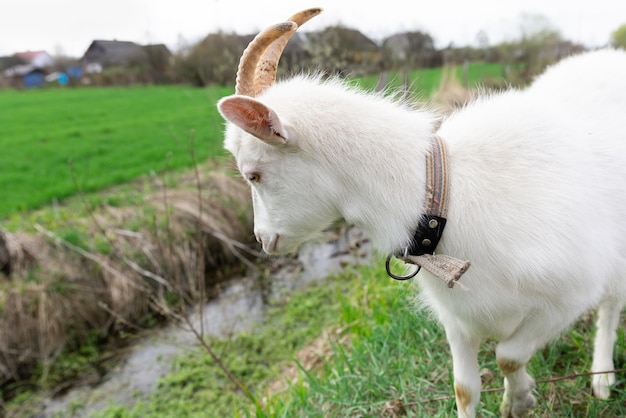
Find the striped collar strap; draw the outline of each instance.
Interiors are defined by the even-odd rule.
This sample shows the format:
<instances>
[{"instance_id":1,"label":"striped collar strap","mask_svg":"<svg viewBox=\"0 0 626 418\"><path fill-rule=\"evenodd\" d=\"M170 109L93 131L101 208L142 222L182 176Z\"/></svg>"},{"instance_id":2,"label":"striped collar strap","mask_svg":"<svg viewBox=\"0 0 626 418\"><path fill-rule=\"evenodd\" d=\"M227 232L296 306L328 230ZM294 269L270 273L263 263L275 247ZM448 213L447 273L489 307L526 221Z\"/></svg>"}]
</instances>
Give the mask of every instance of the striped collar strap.
<instances>
[{"instance_id":1,"label":"striped collar strap","mask_svg":"<svg viewBox=\"0 0 626 418\"><path fill-rule=\"evenodd\" d=\"M440 136L435 135L431 144L431 150L427 158L426 198L424 212L416 229L411 245L405 249L403 256L416 256L426 254L433 254L443 232L446 222L448 203L448 194L449 186L446 147L443 140Z\"/></svg>"},{"instance_id":2,"label":"striped collar strap","mask_svg":"<svg viewBox=\"0 0 626 418\"><path fill-rule=\"evenodd\" d=\"M448 181L447 158L445 145L441 137L437 135L433 138L431 151L427 159L426 205L425 206L425 214L434 215L444 218L447 216L448 192L449 186Z\"/></svg>"}]
</instances>

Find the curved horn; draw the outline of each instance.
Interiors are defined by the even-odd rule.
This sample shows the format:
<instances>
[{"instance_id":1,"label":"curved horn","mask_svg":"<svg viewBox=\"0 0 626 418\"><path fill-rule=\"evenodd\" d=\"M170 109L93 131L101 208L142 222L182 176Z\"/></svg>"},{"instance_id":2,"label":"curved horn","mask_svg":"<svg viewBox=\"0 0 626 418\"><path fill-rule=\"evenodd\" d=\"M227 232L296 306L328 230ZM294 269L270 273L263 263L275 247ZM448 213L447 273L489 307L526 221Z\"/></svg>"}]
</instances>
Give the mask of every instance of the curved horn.
<instances>
[{"instance_id":1,"label":"curved horn","mask_svg":"<svg viewBox=\"0 0 626 418\"><path fill-rule=\"evenodd\" d=\"M259 33L250 43L244 51L240 60L236 78L235 94L255 97L256 71L257 64L266 49L276 40L286 35L292 33L297 29L297 25L293 22L289 21L272 26Z\"/></svg>"},{"instance_id":2,"label":"curved horn","mask_svg":"<svg viewBox=\"0 0 626 418\"><path fill-rule=\"evenodd\" d=\"M257 35L244 51L240 60L236 78L236 94L255 97L264 91L275 82L277 66L281 55L290 38L297 28L321 12L322 8L312 8L297 13L288 19L288 21L268 28Z\"/></svg>"},{"instance_id":3,"label":"curved horn","mask_svg":"<svg viewBox=\"0 0 626 418\"><path fill-rule=\"evenodd\" d=\"M312 8L305 10L301 11L295 14L286 20L294 22L299 26L301 26L309 20L314 17L321 13L324 10L321 8Z\"/></svg>"},{"instance_id":4,"label":"curved horn","mask_svg":"<svg viewBox=\"0 0 626 418\"><path fill-rule=\"evenodd\" d=\"M255 97L263 92L275 82L278 63L285 47L295 31L288 35L279 37L268 47L260 58L256 66L255 77L255 84L254 89ZM297 13L290 17L288 21L296 23L298 28L299 27L322 12L322 8L311 8Z\"/></svg>"}]
</instances>

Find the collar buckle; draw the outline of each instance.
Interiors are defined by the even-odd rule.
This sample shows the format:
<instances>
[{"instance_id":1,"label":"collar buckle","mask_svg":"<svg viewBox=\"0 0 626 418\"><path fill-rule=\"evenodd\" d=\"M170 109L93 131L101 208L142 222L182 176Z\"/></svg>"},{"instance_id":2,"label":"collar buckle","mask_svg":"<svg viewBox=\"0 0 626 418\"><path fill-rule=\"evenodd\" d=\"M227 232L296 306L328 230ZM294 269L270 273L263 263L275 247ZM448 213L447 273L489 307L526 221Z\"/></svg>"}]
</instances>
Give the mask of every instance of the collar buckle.
<instances>
[{"instance_id":1,"label":"collar buckle","mask_svg":"<svg viewBox=\"0 0 626 418\"><path fill-rule=\"evenodd\" d=\"M427 254L434 254L436 248L442 236L447 219L436 215L427 214L422 216L415 232L411 245L404 249L404 257L409 256L417 256Z\"/></svg>"},{"instance_id":2,"label":"collar buckle","mask_svg":"<svg viewBox=\"0 0 626 418\"><path fill-rule=\"evenodd\" d=\"M415 232L411 245L404 248L401 254L395 255L401 259L405 259L409 256L419 256L427 254L433 254L441 238L446 222L445 218L434 215L423 215ZM390 262L393 256L389 254L386 260L386 270L388 275L395 280L407 280L416 276L422 267L418 266L413 272L403 276L392 273L390 266Z\"/></svg>"}]
</instances>

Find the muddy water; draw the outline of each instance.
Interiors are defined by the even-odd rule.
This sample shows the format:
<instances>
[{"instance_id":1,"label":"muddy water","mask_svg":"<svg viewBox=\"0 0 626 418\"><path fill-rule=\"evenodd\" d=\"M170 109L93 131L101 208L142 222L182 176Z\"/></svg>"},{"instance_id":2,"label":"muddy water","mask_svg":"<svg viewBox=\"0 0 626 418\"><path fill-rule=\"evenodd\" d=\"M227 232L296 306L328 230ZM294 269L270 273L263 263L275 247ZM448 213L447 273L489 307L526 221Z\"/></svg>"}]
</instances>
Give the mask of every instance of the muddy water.
<instances>
[{"instance_id":1,"label":"muddy water","mask_svg":"<svg viewBox=\"0 0 626 418\"><path fill-rule=\"evenodd\" d=\"M223 285L219 297L202 307L202 325L205 334L224 338L242 331L250 330L264 319L267 300L277 296L283 296L310 283L318 281L338 271L347 264L352 265L369 261L371 254L367 240L360 231L353 228L334 233L328 240L303 246L296 258L279 259L274 262L261 287L258 272L250 277L235 278ZM175 323L160 329L150 331L133 345L124 359L108 372L98 385L74 388L65 395L47 400L44 408L37 417L44 418L60 416L85 417L109 405L131 405L148 396L157 386L158 379L169 372L174 357L199 346L191 331ZM200 329L199 306L190 317L196 329Z\"/></svg>"}]
</instances>

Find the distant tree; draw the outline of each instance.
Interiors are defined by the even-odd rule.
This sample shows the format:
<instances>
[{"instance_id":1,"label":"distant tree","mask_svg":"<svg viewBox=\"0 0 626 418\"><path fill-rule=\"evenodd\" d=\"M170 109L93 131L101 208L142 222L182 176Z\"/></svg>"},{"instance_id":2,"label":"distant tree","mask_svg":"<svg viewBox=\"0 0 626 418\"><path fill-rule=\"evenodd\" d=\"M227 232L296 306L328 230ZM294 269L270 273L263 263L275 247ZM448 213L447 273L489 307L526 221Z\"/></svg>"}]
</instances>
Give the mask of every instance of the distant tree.
<instances>
[{"instance_id":1,"label":"distant tree","mask_svg":"<svg viewBox=\"0 0 626 418\"><path fill-rule=\"evenodd\" d=\"M355 72L378 67L380 56L379 48L374 42L358 31L340 26L334 26L319 32L303 33L296 33L287 45L281 59L281 64L278 69L280 77L286 74L315 69L322 69L332 73ZM244 49L255 35L241 36L234 34L217 33L211 34L195 45L183 45L177 53L173 69L177 80L187 82L197 86L205 86L209 84L231 85L235 79L239 60Z\"/></svg>"},{"instance_id":2,"label":"distant tree","mask_svg":"<svg viewBox=\"0 0 626 418\"><path fill-rule=\"evenodd\" d=\"M367 72L378 68L380 59L380 49L375 43L360 32L343 26L331 26L320 32L309 33L307 37L307 47L310 51L313 65L318 68L324 68L331 72L339 73L359 71L363 72Z\"/></svg>"},{"instance_id":3,"label":"distant tree","mask_svg":"<svg viewBox=\"0 0 626 418\"><path fill-rule=\"evenodd\" d=\"M626 49L626 24L624 24L614 31L611 35L611 43L613 47L619 48Z\"/></svg>"},{"instance_id":4,"label":"distant tree","mask_svg":"<svg viewBox=\"0 0 626 418\"><path fill-rule=\"evenodd\" d=\"M484 30L480 30L476 35L476 43L478 48L484 50L488 49L489 45L489 39L488 35Z\"/></svg>"},{"instance_id":5,"label":"distant tree","mask_svg":"<svg viewBox=\"0 0 626 418\"><path fill-rule=\"evenodd\" d=\"M477 49L480 53L478 54L478 58L488 62L493 60L494 56L492 48L490 48L490 43L488 35L485 30L480 30L476 35L476 43Z\"/></svg>"},{"instance_id":6,"label":"distant tree","mask_svg":"<svg viewBox=\"0 0 626 418\"><path fill-rule=\"evenodd\" d=\"M526 65L524 74L528 79L534 74L542 70L544 67L557 58L555 48L562 40L560 33L553 27L551 22L543 16L527 14L522 16L520 28L521 30L521 37L519 45L522 59Z\"/></svg>"},{"instance_id":7,"label":"distant tree","mask_svg":"<svg viewBox=\"0 0 626 418\"><path fill-rule=\"evenodd\" d=\"M67 68L73 66L80 66L78 58L71 57L67 55L61 46L56 46L54 50L54 63L52 67L53 71L67 71Z\"/></svg>"},{"instance_id":8,"label":"distant tree","mask_svg":"<svg viewBox=\"0 0 626 418\"><path fill-rule=\"evenodd\" d=\"M253 37L244 37L233 34L218 33L209 35L197 44L179 51L174 61L174 71L176 78L196 86L204 86L214 83L222 85L230 85L235 79L239 59L245 46Z\"/></svg>"},{"instance_id":9,"label":"distant tree","mask_svg":"<svg viewBox=\"0 0 626 418\"><path fill-rule=\"evenodd\" d=\"M389 37L384 40L382 46L383 68L396 68L400 67L411 68L432 67L440 64L433 39L429 34L418 31L397 34Z\"/></svg>"},{"instance_id":10,"label":"distant tree","mask_svg":"<svg viewBox=\"0 0 626 418\"><path fill-rule=\"evenodd\" d=\"M521 16L519 25L520 33L519 39L501 44L498 49L503 62L507 65L509 74L523 83L531 80L533 76L543 70L546 66L572 52L572 44L564 41L559 32L548 19L541 15L525 14Z\"/></svg>"},{"instance_id":11,"label":"distant tree","mask_svg":"<svg viewBox=\"0 0 626 418\"><path fill-rule=\"evenodd\" d=\"M143 47L145 52L146 58L144 65L144 70L152 83L161 84L168 82L169 80L168 74L172 55L165 45L161 44L154 44L152 45L147 45Z\"/></svg>"}]
</instances>

